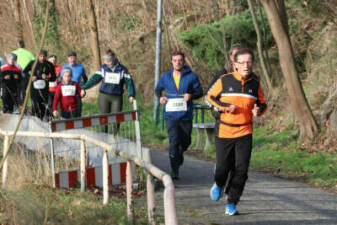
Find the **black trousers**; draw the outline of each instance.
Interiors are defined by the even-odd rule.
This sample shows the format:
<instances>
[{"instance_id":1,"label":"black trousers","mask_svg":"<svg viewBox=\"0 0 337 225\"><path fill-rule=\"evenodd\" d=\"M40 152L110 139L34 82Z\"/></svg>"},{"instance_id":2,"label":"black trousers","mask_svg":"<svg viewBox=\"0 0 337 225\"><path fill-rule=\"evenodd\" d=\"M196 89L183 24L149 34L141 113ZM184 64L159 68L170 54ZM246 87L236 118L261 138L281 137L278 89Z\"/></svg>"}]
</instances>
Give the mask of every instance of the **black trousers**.
<instances>
[{"instance_id":1,"label":"black trousers","mask_svg":"<svg viewBox=\"0 0 337 225\"><path fill-rule=\"evenodd\" d=\"M53 107L53 102L55 94L55 92L49 92L48 97L48 109L46 113L49 113L47 114L48 116L49 117L53 117L52 109Z\"/></svg>"},{"instance_id":2,"label":"black trousers","mask_svg":"<svg viewBox=\"0 0 337 225\"><path fill-rule=\"evenodd\" d=\"M228 203L232 203L237 204L243 192L248 175L248 171L252 148L252 134L237 138L220 138L216 137L215 141L216 147L216 160L215 181L218 186L223 187L227 184L228 200L227 198ZM231 172L231 176L228 181L228 177Z\"/></svg>"},{"instance_id":3,"label":"black trousers","mask_svg":"<svg viewBox=\"0 0 337 225\"><path fill-rule=\"evenodd\" d=\"M13 92L8 91L10 90L2 89L3 92L1 97L3 104L3 113L12 113L14 109L14 105L16 104L16 94L17 93Z\"/></svg>"},{"instance_id":4,"label":"black trousers","mask_svg":"<svg viewBox=\"0 0 337 225\"><path fill-rule=\"evenodd\" d=\"M171 168L173 171L177 171L182 164L183 162L183 154L187 149L191 143L191 141L192 121L188 120L166 120L166 126L168 134L169 140L169 156Z\"/></svg>"},{"instance_id":5,"label":"black trousers","mask_svg":"<svg viewBox=\"0 0 337 225\"><path fill-rule=\"evenodd\" d=\"M45 115L46 111L46 109L48 106L48 97L49 93L48 89L42 89L38 90L33 88L31 90L32 109L32 113L35 117L36 116L42 120Z\"/></svg>"},{"instance_id":6,"label":"black trousers","mask_svg":"<svg viewBox=\"0 0 337 225\"><path fill-rule=\"evenodd\" d=\"M67 111L69 112L62 111L61 113L61 117L65 119L69 119L79 117L77 109L76 111Z\"/></svg>"}]
</instances>

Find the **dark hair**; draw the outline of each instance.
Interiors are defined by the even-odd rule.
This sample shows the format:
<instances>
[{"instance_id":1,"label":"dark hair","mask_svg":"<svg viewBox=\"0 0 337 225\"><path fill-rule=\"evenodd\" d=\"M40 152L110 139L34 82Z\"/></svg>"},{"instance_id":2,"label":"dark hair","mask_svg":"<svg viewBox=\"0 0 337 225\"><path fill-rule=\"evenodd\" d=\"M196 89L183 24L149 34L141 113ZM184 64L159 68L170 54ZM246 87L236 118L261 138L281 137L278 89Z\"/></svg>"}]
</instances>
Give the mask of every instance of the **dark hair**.
<instances>
[{"instance_id":1,"label":"dark hair","mask_svg":"<svg viewBox=\"0 0 337 225\"><path fill-rule=\"evenodd\" d=\"M57 56L55 55L51 55L47 58L49 59L53 58L57 59Z\"/></svg>"},{"instance_id":2,"label":"dark hair","mask_svg":"<svg viewBox=\"0 0 337 225\"><path fill-rule=\"evenodd\" d=\"M42 55L47 56L48 54L47 50L41 50L39 54L40 55Z\"/></svg>"},{"instance_id":3,"label":"dark hair","mask_svg":"<svg viewBox=\"0 0 337 225\"><path fill-rule=\"evenodd\" d=\"M237 59L239 55L248 54L250 54L252 58L252 61L254 61L254 54L252 50L248 48L241 48L243 49L239 49L234 56L234 62L237 62Z\"/></svg>"},{"instance_id":4,"label":"dark hair","mask_svg":"<svg viewBox=\"0 0 337 225\"><path fill-rule=\"evenodd\" d=\"M72 56L77 57L77 53L74 51L70 51L72 52L69 52L67 56L70 57Z\"/></svg>"},{"instance_id":5,"label":"dark hair","mask_svg":"<svg viewBox=\"0 0 337 225\"><path fill-rule=\"evenodd\" d=\"M17 44L19 48L24 48L25 46L25 44L23 40L19 40Z\"/></svg>"},{"instance_id":6,"label":"dark hair","mask_svg":"<svg viewBox=\"0 0 337 225\"><path fill-rule=\"evenodd\" d=\"M178 50L179 51L174 51L171 55L171 61L173 57L174 56L181 55L184 61L185 61L185 56L183 52Z\"/></svg>"}]
</instances>

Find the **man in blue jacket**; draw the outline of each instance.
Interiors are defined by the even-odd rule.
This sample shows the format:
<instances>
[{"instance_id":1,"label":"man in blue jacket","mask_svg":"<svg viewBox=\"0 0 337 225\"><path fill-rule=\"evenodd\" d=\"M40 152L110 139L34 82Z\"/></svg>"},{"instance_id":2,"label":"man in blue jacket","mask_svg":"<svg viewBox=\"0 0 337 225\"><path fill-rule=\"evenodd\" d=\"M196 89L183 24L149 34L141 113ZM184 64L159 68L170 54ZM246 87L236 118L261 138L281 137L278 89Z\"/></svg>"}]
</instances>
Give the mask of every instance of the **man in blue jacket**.
<instances>
[{"instance_id":1,"label":"man in blue jacket","mask_svg":"<svg viewBox=\"0 0 337 225\"><path fill-rule=\"evenodd\" d=\"M169 138L169 156L171 168L171 175L172 179L179 179L179 168L183 163L184 159L183 154L187 149L191 142L192 120L193 117L192 100L199 98L204 94L198 78L185 63L184 52L177 51L172 53L171 58L173 69L163 74L156 87L156 94L160 99L160 103L165 106L164 117L166 121L166 126ZM161 92L165 90L166 92L166 96L161 96Z\"/></svg>"}]
</instances>

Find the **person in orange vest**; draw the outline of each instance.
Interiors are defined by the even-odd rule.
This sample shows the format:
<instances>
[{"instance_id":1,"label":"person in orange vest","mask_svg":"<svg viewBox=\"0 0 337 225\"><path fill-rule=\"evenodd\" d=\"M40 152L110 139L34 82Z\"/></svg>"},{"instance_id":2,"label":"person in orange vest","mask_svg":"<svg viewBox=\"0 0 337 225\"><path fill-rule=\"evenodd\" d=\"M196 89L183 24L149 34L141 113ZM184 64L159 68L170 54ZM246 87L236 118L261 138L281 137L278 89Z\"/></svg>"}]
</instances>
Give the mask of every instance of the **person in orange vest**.
<instances>
[{"instance_id":1,"label":"person in orange vest","mask_svg":"<svg viewBox=\"0 0 337 225\"><path fill-rule=\"evenodd\" d=\"M232 177L227 185L228 190L227 201L225 205L225 214L232 215L236 215L240 213L236 208L244 189L246 181L248 177L248 169L252 150L253 116L261 116L265 111L267 106L264 97L258 78L252 72L254 57L253 52L249 49L241 49L235 54L234 59L235 70L231 73L222 75L212 86L209 90L205 98L207 103L220 113L220 118L216 122L217 128L215 141L216 151L216 166L214 178L215 182L210 191L211 200L217 201L222 197L229 173L232 169Z\"/></svg>"}]
</instances>

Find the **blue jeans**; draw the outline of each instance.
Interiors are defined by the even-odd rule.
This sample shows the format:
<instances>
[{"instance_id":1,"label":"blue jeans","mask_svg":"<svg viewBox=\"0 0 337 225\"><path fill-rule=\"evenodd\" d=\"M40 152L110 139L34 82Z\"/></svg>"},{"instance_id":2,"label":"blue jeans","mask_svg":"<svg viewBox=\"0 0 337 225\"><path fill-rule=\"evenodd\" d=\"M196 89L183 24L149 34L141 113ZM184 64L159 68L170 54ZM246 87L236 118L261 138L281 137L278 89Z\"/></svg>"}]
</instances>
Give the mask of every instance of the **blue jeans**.
<instances>
[{"instance_id":1,"label":"blue jeans","mask_svg":"<svg viewBox=\"0 0 337 225\"><path fill-rule=\"evenodd\" d=\"M166 126L168 134L169 140L169 155L171 168L173 171L177 171L182 164L183 160L183 154L187 149L191 143L192 120L166 120Z\"/></svg>"}]
</instances>

